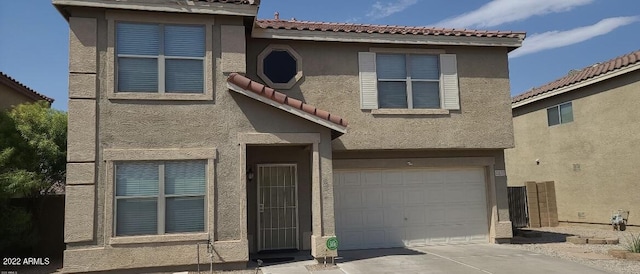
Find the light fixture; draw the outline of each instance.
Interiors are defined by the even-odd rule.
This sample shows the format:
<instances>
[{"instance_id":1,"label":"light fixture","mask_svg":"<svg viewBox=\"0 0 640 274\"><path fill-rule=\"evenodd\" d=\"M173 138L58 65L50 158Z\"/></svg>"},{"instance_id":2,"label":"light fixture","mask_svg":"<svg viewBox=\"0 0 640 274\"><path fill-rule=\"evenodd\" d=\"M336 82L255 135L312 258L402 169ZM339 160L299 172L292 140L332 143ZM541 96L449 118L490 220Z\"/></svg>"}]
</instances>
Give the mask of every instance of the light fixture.
<instances>
[{"instance_id":1,"label":"light fixture","mask_svg":"<svg viewBox=\"0 0 640 274\"><path fill-rule=\"evenodd\" d=\"M246 177L247 175L247 179L248 181L252 181L254 177L254 174L251 168L249 167L247 170Z\"/></svg>"}]
</instances>

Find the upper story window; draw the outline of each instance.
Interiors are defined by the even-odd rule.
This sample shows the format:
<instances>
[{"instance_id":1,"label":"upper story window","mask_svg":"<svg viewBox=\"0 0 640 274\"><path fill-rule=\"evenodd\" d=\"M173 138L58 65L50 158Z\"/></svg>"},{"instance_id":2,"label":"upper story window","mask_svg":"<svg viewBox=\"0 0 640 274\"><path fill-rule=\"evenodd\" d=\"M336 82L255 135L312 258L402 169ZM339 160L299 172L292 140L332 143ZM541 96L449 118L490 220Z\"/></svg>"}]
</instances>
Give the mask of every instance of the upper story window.
<instances>
[{"instance_id":1,"label":"upper story window","mask_svg":"<svg viewBox=\"0 0 640 274\"><path fill-rule=\"evenodd\" d=\"M382 48L378 49L371 49L371 52L359 52L360 93L361 109L371 109L373 114L448 114L450 110L459 110L460 106L457 67L457 59L455 54L446 54L441 50L405 49L393 49Z\"/></svg>"},{"instance_id":2,"label":"upper story window","mask_svg":"<svg viewBox=\"0 0 640 274\"><path fill-rule=\"evenodd\" d=\"M567 123L573 122L573 115L572 102L568 102L548 108L547 107L548 125L550 126Z\"/></svg>"},{"instance_id":3,"label":"upper story window","mask_svg":"<svg viewBox=\"0 0 640 274\"><path fill-rule=\"evenodd\" d=\"M302 57L291 47L287 45L269 45L266 49L261 52L258 57L258 74L267 85L273 88L280 89L289 89L293 87L302 76Z\"/></svg>"},{"instance_id":4,"label":"upper story window","mask_svg":"<svg viewBox=\"0 0 640 274\"><path fill-rule=\"evenodd\" d=\"M117 92L170 93L204 93L205 89L205 30L205 26L132 23L116 23Z\"/></svg>"},{"instance_id":5,"label":"upper story window","mask_svg":"<svg viewBox=\"0 0 640 274\"><path fill-rule=\"evenodd\" d=\"M171 233L198 232L205 232L206 174L207 160L198 160L194 161L152 161L118 162L115 166L115 236L152 235L159 235Z\"/></svg>"},{"instance_id":6,"label":"upper story window","mask_svg":"<svg viewBox=\"0 0 640 274\"><path fill-rule=\"evenodd\" d=\"M378 102L380 108L440 108L441 104L440 95L440 78L439 59L437 55L399 54L377 54L376 62L378 82Z\"/></svg>"}]
</instances>

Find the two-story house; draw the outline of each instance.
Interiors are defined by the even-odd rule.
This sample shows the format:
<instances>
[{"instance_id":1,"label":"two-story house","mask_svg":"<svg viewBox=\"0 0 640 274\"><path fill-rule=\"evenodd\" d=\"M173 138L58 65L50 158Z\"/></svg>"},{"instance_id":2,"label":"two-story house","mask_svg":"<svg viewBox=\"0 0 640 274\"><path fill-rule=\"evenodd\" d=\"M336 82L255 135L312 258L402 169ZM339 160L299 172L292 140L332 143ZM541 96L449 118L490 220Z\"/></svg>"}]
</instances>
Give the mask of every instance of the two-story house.
<instances>
[{"instance_id":1,"label":"two-story house","mask_svg":"<svg viewBox=\"0 0 640 274\"><path fill-rule=\"evenodd\" d=\"M640 108L640 49L614 58L572 71L567 75L514 97L512 101L514 131L516 147L505 151L510 186L523 186L528 181L554 181L559 222L594 224L610 224L612 213L617 210L630 211L627 225L639 226L640 196L637 192L638 186L637 166L640 162L640 157L636 149L640 144L640 119L635 110Z\"/></svg>"},{"instance_id":2,"label":"two-story house","mask_svg":"<svg viewBox=\"0 0 640 274\"><path fill-rule=\"evenodd\" d=\"M259 2L238 0L170 1L53 0L70 25L69 132L64 271L71 272L194 266L197 262L208 263L207 242L211 243L215 265L241 268L255 252L278 250L308 250L319 260L337 255L332 238L337 236L340 250L448 244L508 242L512 235L508 212L503 150L513 146L507 53L521 45L525 33L327 23L256 19Z\"/></svg>"}]
</instances>

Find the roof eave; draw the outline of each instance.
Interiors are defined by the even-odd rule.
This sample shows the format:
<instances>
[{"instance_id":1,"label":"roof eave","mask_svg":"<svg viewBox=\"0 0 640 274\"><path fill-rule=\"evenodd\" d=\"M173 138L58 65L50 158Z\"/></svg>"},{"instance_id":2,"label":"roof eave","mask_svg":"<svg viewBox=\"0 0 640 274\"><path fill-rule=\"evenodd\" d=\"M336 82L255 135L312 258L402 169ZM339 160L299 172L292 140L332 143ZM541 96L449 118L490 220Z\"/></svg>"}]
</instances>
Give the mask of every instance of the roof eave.
<instances>
[{"instance_id":1,"label":"roof eave","mask_svg":"<svg viewBox=\"0 0 640 274\"><path fill-rule=\"evenodd\" d=\"M64 10L65 7L86 7L133 10L169 12L198 14L227 15L255 17L258 11L258 5L237 4L214 2L164 0L151 2L143 0L113 1L112 0L53 0L52 3L67 20L69 16Z\"/></svg>"},{"instance_id":2,"label":"roof eave","mask_svg":"<svg viewBox=\"0 0 640 274\"><path fill-rule=\"evenodd\" d=\"M29 98L35 101L39 101L42 100L46 101L51 104L54 102L54 99L41 94L36 92L13 79L1 73L0 74L0 83L1 83L19 92Z\"/></svg>"},{"instance_id":3,"label":"roof eave","mask_svg":"<svg viewBox=\"0 0 640 274\"><path fill-rule=\"evenodd\" d=\"M524 35L520 35L516 37L488 37L466 36L426 35L402 34L365 33L326 31L320 31L289 29L272 29L268 28L254 27L252 34L253 38L281 39L286 40L320 41L339 42L371 43L394 44L438 45L488 46L505 47L514 49L520 47L524 39Z\"/></svg>"},{"instance_id":4,"label":"roof eave","mask_svg":"<svg viewBox=\"0 0 640 274\"><path fill-rule=\"evenodd\" d=\"M512 109L524 106L532 103L538 101L558 95L566 93L577 89L610 79L630 72L635 71L640 69L640 62L632 65L607 73L599 75L589 79L560 88L554 90L521 100L517 102L512 103Z\"/></svg>"},{"instance_id":5,"label":"roof eave","mask_svg":"<svg viewBox=\"0 0 640 274\"><path fill-rule=\"evenodd\" d=\"M302 118L321 125L326 127L330 129L336 133L332 133L332 138L334 139L338 137L347 132L346 127L331 122L305 112L290 106L286 104L282 104L268 99L253 92L244 89L232 83L227 82L227 87L231 90L256 100L266 104L290 113Z\"/></svg>"}]
</instances>

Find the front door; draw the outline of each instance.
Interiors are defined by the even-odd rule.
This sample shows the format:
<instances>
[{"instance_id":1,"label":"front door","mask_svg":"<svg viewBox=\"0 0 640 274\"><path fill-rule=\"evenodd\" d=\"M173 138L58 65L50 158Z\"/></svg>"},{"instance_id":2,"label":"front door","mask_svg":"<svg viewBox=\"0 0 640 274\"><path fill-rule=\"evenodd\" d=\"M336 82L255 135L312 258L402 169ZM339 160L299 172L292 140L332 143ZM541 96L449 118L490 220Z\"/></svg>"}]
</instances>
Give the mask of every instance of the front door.
<instances>
[{"instance_id":1,"label":"front door","mask_svg":"<svg viewBox=\"0 0 640 274\"><path fill-rule=\"evenodd\" d=\"M258 182L258 251L292 249L298 249L298 222L297 179L297 164L264 164L258 166L258 172L257 176Z\"/></svg>"}]
</instances>

